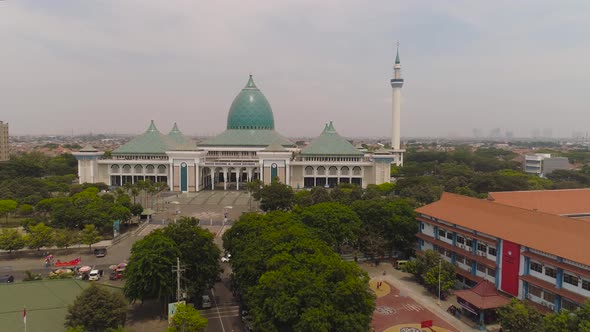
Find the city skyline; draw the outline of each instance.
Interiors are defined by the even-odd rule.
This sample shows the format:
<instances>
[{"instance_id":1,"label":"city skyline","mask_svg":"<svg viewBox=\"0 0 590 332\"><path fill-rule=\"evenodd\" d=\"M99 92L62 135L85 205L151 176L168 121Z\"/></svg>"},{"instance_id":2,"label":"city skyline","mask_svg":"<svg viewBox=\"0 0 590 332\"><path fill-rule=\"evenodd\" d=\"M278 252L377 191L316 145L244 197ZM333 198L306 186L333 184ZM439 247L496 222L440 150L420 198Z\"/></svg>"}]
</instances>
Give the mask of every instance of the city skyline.
<instances>
[{"instance_id":1,"label":"city skyline","mask_svg":"<svg viewBox=\"0 0 590 332\"><path fill-rule=\"evenodd\" d=\"M401 117L401 137L472 136L475 128L489 134L496 128L520 138L550 129L553 137L571 137L573 132L587 132L583 125L590 117L584 109L583 81L590 73L587 56L590 50L584 38L590 5L580 1L563 6L549 2L487 3L419 1L413 3L377 1L368 4L334 1L318 3L308 1L217 4L210 3L138 1L57 1L47 3L36 1L0 2L0 33L5 45L0 66L2 120L10 124L11 135L46 134L118 133L135 135L143 132L152 118L164 132L176 121L187 135L215 135L224 130L228 108L251 72L273 108L277 129L288 136L319 136L323 123L332 120L343 137L391 136L391 94L389 81L392 77L396 40L400 40L400 53L405 81Z\"/></svg>"}]
</instances>

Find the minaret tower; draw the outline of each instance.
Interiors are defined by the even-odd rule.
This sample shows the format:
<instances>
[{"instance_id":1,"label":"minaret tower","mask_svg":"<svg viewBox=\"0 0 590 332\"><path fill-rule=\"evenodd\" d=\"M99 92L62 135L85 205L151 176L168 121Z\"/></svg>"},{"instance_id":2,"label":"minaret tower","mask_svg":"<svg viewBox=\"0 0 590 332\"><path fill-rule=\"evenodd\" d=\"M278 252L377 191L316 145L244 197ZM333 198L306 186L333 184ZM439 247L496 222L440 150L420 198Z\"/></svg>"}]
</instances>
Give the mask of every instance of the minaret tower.
<instances>
[{"instance_id":1,"label":"minaret tower","mask_svg":"<svg viewBox=\"0 0 590 332\"><path fill-rule=\"evenodd\" d=\"M404 81L401 77L401 67L399 53L399 44L398 42L394 68L394 77L390 81L392 89L392 151L395 156L394 163L399 166L403 164L403 153L406 150L402 150L400 144L400 132L401 122L400 118L401 106L401 91Z\"/></svg>"}]
</instances>

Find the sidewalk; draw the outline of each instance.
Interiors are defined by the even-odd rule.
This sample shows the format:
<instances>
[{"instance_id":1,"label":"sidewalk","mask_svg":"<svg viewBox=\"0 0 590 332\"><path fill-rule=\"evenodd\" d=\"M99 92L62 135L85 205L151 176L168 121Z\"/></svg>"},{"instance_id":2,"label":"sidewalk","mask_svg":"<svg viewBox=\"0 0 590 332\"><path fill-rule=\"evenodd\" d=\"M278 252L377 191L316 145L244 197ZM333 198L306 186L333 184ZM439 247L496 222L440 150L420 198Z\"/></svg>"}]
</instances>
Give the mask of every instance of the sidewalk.
<instances>
[{"instance_id":1,"label":"sidewalk","mask_svg":"<svg viewBox=\"0 0 590 332\"><path fill-rule=\"evenodd\" d=\"M481 332L478 329L470 326L445 311L452 304L459 306L455 301L449 299L445 300L441 300L441 304L437 306L437 299L427 292L425 288L418 284L412 281L404 280L404 277L409 277L409 274L394 269L390 263L382 263L377 266L367 262L365 263L360 263L359 266L368 273L371 278L382 280L387 282L396 288L401 292L405 293L421 305L434 313L446 322L455 328L460 331L464 331ZM385 275L382 274L385 270Z\"/></svg>"}]
</instances>

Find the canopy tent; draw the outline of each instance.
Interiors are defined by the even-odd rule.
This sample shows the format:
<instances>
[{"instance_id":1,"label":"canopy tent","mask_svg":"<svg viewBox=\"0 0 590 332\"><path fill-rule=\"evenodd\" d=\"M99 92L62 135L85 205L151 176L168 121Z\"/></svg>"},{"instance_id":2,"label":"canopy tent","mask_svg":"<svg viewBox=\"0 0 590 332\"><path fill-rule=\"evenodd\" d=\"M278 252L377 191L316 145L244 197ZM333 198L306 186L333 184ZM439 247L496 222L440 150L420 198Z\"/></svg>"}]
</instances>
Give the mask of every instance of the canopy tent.
<instances>
[{"instance_id":1,"label":"canopy tent","mask_svg":"<svg viewBox=\"0 0 590 332\"><path fill-rule=\"evenodd\" d=\"M57 260L54 264L55 267L69 267L78 265L81 261L81 259L80 257L70 261L62 262L59 260Z\"/></svg>"}]
</instances>

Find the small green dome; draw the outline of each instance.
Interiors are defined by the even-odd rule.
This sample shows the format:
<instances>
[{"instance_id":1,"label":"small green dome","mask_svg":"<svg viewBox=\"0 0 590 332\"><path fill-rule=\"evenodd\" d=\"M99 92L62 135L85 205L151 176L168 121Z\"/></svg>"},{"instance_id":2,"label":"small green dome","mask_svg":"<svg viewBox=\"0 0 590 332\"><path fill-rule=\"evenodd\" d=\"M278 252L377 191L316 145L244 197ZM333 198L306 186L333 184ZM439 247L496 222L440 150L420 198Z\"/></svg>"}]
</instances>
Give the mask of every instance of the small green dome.
<instances>
[{"instance_id":1,"label":"small green dome","mask_svg":"<svg viewBox=\"0 0 590 332\"><path fill-rule=\"evenodd\" d=\"M271 107L267 99L256 86L251 74L247 84L235 98L230 108L227 121L227 129L274 129L274 119Z\"/></svg>"}]
</instances>

